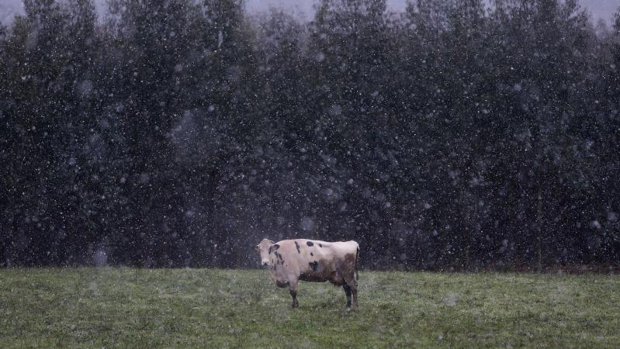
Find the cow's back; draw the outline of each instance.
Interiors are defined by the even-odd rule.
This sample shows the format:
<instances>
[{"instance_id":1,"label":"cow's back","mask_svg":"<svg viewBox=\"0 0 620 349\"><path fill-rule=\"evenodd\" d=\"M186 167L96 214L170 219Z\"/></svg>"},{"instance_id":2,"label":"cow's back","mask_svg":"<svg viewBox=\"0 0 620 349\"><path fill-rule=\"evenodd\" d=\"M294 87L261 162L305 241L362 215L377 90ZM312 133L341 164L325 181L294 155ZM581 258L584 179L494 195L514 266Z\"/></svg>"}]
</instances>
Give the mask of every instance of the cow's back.
<instances>
[{"instance_id":1,"label":"cow's back","mask_svg":"<svg viewBox=\"0 0 620 349\"><path fill-rule=\"evenodd\" d=\"M332 271L345 260L354 262L358 251L358 245L356 241L336 242L328 242L319 240L303 239L292 239L276 242L281 247L277 250L283 254L287 263L284 267L290 271L296 271L300 273L316 272L320 270L328 271Z\"/></svg>"},{"instance_id":2,"label":"cow's back","mask_svg":"<svg viewBox=\"0 0 620 349\"><path fill-rule=\"evenodd\" d=\"M355 241L337 242L329 242L317 240L303 240L299 239L307 246L309 251L314 254L327 259L334 259L343 258L348 255L354 255L357 253L358 245Z\"/></svg>"},{"instance_id":3,"label":"cow's back","mask_svg":"<svg viewBox=\"0 0 620 349\"><path fill-rule=\"evenodd\" d=\"M318 240L313 240L299 239L298 244L302 247L299 255L301 259L300 264L302 267L301 273L304 279L316 281L323 280L328 280L340 284L344 275L348 274L354 270L358 246L355 241L337 242L329 242Z\"/></svg>"}]
</instances>

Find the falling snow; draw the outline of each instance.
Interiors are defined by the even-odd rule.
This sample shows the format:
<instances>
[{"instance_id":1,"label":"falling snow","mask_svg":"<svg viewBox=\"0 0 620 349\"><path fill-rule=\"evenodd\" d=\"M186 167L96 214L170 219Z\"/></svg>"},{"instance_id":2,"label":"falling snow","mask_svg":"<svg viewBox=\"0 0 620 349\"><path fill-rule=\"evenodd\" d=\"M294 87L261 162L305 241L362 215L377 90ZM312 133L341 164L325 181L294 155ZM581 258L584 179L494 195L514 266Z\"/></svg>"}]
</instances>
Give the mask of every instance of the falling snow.
<instances>
[{"instance_id":1,"label":"falling snow","mask_svg":"<svg viewBox=\"0 0 620 349\"><path fill-rule=\"evenodd\" d=\"M415 1L396 15L384 1L356 0L323 0L307 19L276 10L259 14L246 12L240 2L215 0L173 0L154 3L130 0L114 0L98 19L93 1L25 1L24 13L0 29L0 266L79 265L257 267L253 246L263 238L278 239L305 237L326 240L357 240L361 246L362 267L389 269L478 270L485 268L538 268L558 265L619 263L620 257L620 152L618 148L620 94L620 19L596 25L576 3L553 0L518 0L487 8L489 1ZM459 295L448 295L443 301L448 308L458 305Z\"/></svg>"}]
</instances>

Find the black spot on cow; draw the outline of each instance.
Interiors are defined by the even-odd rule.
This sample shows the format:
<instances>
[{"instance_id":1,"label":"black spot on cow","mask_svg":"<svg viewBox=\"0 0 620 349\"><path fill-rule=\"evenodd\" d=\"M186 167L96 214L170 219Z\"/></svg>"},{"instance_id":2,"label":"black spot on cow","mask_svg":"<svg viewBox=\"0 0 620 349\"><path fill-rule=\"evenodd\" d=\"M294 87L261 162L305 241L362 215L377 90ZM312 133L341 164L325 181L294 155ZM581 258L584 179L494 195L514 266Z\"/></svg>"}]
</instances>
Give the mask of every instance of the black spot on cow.
<instances>
[{"instance_id":1,"label":"black spot on cow","mask_svg":"<svg viewBox=\"0 0 620 349\"><path fill-rule=\"evenodd\" d=\"M316 272L318 269L319 265L317 261L313 261L315 262L310 262L309 264L313 271Z\"/></svg>"},{"instance_id":2,"label":"black spot on cow","mask_svg":"<svg viewBox=\"0 0 620 349\"><path fill-rule=\"evenodd\" d=\"M314 256L312 252L309 254L312 256Z\"/></svg>"},{"instance_id":3,"label":"black spot on cow","mask_svg":"<svg viewBox=\"0 0 620 349\"><path fill-rule=\"evenodd\" d=\"M315 244L311 241L308 241L306 242L307 246L311 247Z\"/></svg>"},{"instance_id":4,"label":"black spot on cow","mask_svg":"<svg viewBox=\"0 0 620 349\"><path fill-rule=\"evenodd\" d=\"M296 242L298 241L295 241L295 245L298 252L298 253L302 253L300 251L300 245Z\"/></svg>"},{"instance_id":5,"label":"black spot on cow","mask_svg":"<svg viewBox=\"0 0 620 349\"><path fill-rule=\"evenodd\" d=\"M319 247L323 248L321 247L323 247L321 243L319 243Z\"/></svg>"},{"instance_id":6,"label":"black spot on cow","mask_svg":"<svg viewBox=\"0 0 620 349\"><path fill-rule=\"evenodd\" d=\"M278 264L284 264L284 260L282 254L281 254L276 251L275 254L278 259Z\"/></svg>"}]
</instances>

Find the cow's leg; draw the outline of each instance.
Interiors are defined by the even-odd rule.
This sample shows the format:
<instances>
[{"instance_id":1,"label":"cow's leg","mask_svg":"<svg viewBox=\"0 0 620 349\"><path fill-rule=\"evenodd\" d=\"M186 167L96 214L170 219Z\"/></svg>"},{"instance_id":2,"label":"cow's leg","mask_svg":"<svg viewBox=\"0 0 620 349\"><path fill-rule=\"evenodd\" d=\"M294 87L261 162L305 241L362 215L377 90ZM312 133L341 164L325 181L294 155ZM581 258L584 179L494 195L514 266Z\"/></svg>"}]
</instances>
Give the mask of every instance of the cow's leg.
<instances>
[{"instance_id":1,"label":"cow's leg","mask_svg":"<svg viewBox=\"0 0 620 349\"><path fill-rule=\"evenodd\" d=\"M343 286L346 296L347 300L346 307L347 310L350 310L351 306L351 296L352 292L351 291L351 287L347 284L345 283Z\"/></svg>"},{"instance_id":2,"label":"cow's leg","mask_svg":"<svg viewBox=\"0 0 620 349\"><path fill-rule=\"evenodd\" d=\"M345 278L346 285L350 286L350 291L352 295L353 304L352 305L352 310L356 310L358 309L357 290L357 283L354 277L354 273L352 273L346 277Z\"/></svg>"},{"instance_id":3,"label":"cow's leg","mask_svg":"<svg viewBox=\"0 0 620 349\"><path fill-rule=\"evenodd\" d=\"M358 308L357 291L357 285L353 286L351 286L352 297L353 299L353 304L352 308L353 310L357 310Z\"/></svg>"},{"instance_id":4,"label":"cow's leg","mask_svg":"<svg viewBox=\"0 0 620 349\"><path fill-rule=\"evenodd\" d=\"M289 290L292 297L292 307L295 308L299 307L298 300L297 301L298 282L295 280L293 283L292 280L289 284Z\"/></svg>"}]
</instances>

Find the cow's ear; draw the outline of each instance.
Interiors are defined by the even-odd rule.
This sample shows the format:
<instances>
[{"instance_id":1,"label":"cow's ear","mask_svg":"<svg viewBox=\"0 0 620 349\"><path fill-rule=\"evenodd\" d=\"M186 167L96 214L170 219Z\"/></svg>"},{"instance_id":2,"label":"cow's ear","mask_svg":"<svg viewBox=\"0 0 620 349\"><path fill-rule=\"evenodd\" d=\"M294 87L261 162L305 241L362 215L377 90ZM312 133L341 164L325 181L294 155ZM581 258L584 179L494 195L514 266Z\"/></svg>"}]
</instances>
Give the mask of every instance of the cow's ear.
<instances>
[{"instance_id":1,"label":"cow's ear","mask_svg":"<svg viewBox=\"0 0 620 349\"><path fill-rule=\"evenodd\" d=\"M275 251L279 249L280 247L280 245L278 244L274 244L269 247L269 254L270 254Z\"/></svg>"}]
</instances>

